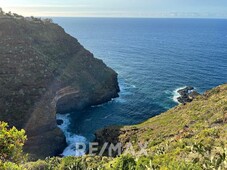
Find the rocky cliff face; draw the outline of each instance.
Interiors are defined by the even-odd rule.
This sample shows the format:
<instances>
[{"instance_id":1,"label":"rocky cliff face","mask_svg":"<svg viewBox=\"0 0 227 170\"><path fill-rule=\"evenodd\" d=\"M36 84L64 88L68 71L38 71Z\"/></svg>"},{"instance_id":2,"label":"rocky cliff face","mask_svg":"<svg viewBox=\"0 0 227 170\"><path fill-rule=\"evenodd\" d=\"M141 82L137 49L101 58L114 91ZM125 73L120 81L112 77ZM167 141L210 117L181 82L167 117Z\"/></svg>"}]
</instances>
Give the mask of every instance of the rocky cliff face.
<instances>
[{"instance_id":1,"label":"rocky cliff face","mask_svg":"<svg viewBox=\"0 0 227 170\"><path fill-rule=\"evenodd\" d=\"M94 58L92 54L79 44L77 40L66 33L61 27L56 24L29 19L10 17L0 17L0 120L6 121L12 126L19 128L23 128L27 131L28 141L25 147L25 151L33 156L33 158L42 158L59 154L65 146L65 139L62 133L57 126L55 116L56 112L65 113L77 109L82 109L87 106L99 104L110 100L118 95L119 89L117 79L117 74L100 60Z\"/></svg>"}]
</instances>

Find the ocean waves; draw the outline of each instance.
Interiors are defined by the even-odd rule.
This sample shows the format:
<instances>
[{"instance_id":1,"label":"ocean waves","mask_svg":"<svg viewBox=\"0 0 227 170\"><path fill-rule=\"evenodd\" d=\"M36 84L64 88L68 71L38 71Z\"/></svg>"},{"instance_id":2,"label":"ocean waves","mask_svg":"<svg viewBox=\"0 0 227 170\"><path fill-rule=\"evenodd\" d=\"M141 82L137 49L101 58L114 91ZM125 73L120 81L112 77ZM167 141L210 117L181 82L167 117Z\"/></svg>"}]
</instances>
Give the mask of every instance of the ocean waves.
<instances>
[{"instance_id":1,"label":"ocean waves","mask_svg":"<svg viewBox=\"0 0 227 170\"><path fill-rule=\"evenodd\" d=\"M88 143L86 138L82 136L77 135L69 131L70 127L70 114L56 114L56 119L62 121L62 124L57 126L63 131L63 132L66 138L66 141L68 145L65 149L62 154L64 156L81 156L85 154L85 152L81 152L81 150L76 147L76 144L79 143Z\"/></svg>"}]
</instances>

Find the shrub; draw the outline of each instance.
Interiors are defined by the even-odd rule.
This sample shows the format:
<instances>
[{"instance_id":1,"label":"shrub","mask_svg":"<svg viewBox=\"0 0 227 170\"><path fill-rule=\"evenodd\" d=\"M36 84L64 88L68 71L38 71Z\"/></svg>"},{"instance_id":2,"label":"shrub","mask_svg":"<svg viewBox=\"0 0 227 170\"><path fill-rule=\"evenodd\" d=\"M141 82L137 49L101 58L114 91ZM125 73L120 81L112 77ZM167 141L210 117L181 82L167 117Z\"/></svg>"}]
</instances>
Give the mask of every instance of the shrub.
<instances>
[{"instance_id":1,"label":"shrub","mask_svg":"<svg viewBox=\"0 0 227 170\"><path fill-rule=\"evenodd\" d=\"M150 168L151 166L154 170L154 167L152 165L151 159L150 159L147 157L140 157L137 162L136 165L136 170L146 170Z\"/></svg>"},{"instance_id":2,"label":"shrub","mask_svg":"<svg viewBox=\"0 0 227 170\"><path fill-rule=\"evenodd\" d=\"M61 162L57 168L57 170L75 170L73 169L77 170L81 170L86 169L86 168L85 164L84 166L81 160L79 159L75 159L75 157L66 157L64 158L63 158Z\"/></svg>"},{"instance_id":3,"label":"shrub","mask_svg":"<svg viewBox=\"0 0 227 170\"><path fill-rule=\"evenodd\" d=\"M42 160L39 160L35 162L30 162L23 165L23 169L30 170L48 170L49 169L49 165L46 161Z\"/></svg>"},{"instance_id":4,"label":"shrub","mask_svg":"<svg viewBox=\"0 0 227 170\"><path fill-rule=\"evenodd\" d=\"M114 170L135 170L136 164L136 163L133 157L132 157L128 155L124 156L126 155L123 155L117 158L114 166L113 167Z\"/></svg>"},{"instance_id":5,"label":"shrub","mask_svg":"<svg viewBox=\"0 0 227 170\"><path fill-rule=\"evenodd\" d=\"M9 128L7 123L3 122L0 122L0 159L2 163L8 162L19 163L24 162L26 157L23 153L23 150L22 150L24 143L25 142L27 138L25 135L25 131L23 130L18 131L15 127Z\"/></svg>"},{"instance_id":6,"label":"shrub","mask_svg":"<svg viewBox=\"0 0 227 170\"><path fill-rule=\"evenodd\" d=\"M0 159L0 169L3 170L25 170L25 169L21 167L21 166L11 162L2 162Z\"/></svg>"}]
</instances>

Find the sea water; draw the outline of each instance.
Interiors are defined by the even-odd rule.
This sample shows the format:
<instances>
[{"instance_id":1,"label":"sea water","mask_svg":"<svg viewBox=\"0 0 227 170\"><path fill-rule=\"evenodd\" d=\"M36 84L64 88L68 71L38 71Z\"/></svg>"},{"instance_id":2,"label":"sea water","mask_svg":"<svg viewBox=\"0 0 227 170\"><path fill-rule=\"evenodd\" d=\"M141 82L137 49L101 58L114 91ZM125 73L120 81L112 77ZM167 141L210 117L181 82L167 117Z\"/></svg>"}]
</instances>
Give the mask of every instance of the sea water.
<instances>
[{"instance_id":1,"label":"sea water","mask_svg":"<svg viewBox=\"0 0 227 170\"><path fill-rule=\"evenodd\" d=\"M112 125L129 125L142 122L177 105L177 89L187 86L191 86L195 87L197 91L201 93L213 87L227 82L227 20L217 19L138 19L96 18L54 18L54 21L64 28L67 33L77 38L82 45L93 53L98 58L103 60L107 65L115 70L119 75L119 83L121 90L120 97L102 105L88 108L82 111L58 116L59 119L64 119L64 124L60 127L65 133L69 145L63 153L65 155L80 155L85 153L77 153L74 146L75 142L88 142L94 140L94 134L97 129Z\"/></svg>"}]
</instances>

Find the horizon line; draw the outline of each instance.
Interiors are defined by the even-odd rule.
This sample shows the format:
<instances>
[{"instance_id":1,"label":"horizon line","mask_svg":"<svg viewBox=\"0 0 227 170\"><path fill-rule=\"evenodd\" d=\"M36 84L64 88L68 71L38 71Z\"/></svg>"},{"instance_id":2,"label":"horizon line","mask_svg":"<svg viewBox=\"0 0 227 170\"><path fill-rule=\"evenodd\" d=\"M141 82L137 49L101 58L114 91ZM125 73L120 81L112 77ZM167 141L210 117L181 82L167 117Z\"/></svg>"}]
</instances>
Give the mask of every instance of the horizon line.
<instances>
[{"instance_id":1,"label":"horizon line","mask_svg":"<svg viewBox=\"0 0 227 170\"><path fill-rule=\"evenodd\" d=\"M44 16L26 15L25 16L21 15L22 17L27 18L33 17L36 18L76 18L93 19L91 18L96 19L195 19L212 20L227 20L227 16L226 18L218 17L136 17L134 16L130 17L125 16L121 17L117 16Z\"/></svg>"},{"instance_id":2,"label":"horizon line","mask_svg":"<svg viewBox=\"0 0 227 170\"><path fill-rule=\"evenodd\" d=\"M104 18L109 19L107 18L114 19L221 19L226 20L227 18L227 17L222 17L224 18L220 17L144 17L128 16L119 17L121 16L35 16L33 17L48 18L95 18L106 19ZM32 17L30 16L25 16L28 17Z\"/></svg>"}]
</instances>

